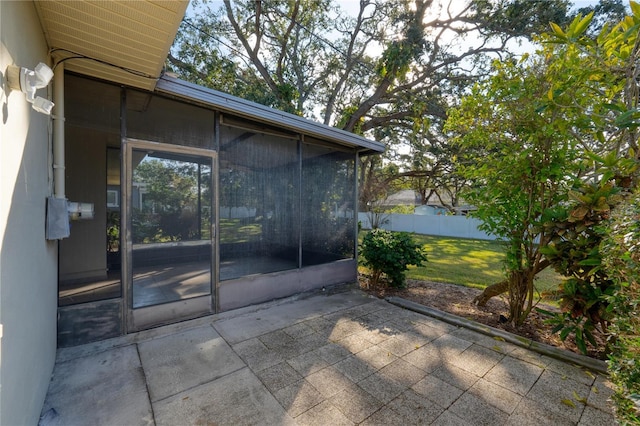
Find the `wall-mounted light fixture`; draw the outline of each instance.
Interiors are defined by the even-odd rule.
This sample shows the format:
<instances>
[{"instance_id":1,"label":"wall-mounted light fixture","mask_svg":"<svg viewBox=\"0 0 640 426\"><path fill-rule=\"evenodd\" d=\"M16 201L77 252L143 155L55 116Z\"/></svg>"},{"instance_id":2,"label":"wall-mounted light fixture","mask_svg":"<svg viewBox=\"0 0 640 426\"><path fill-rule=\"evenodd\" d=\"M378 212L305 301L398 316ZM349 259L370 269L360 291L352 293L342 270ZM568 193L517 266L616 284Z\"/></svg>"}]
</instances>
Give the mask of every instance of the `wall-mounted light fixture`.
<instances>
[{"instance_id":1,"label":"wall-mounted light fixture","mask_svg":"<svg viewBox=\"0 0 640 426\"><path fill-rule=\"evenodd\" d=\"M7 69L7 80L10 88L16 90L22 91L26 96L26 100L31 103L34 110L43 114L50 115L54 103L42 97L36 95L37 89L46 87L54 75L53 71L45 63L39 63L33 71L26 68L10 65Z\"/></svg>"}]
</instances>

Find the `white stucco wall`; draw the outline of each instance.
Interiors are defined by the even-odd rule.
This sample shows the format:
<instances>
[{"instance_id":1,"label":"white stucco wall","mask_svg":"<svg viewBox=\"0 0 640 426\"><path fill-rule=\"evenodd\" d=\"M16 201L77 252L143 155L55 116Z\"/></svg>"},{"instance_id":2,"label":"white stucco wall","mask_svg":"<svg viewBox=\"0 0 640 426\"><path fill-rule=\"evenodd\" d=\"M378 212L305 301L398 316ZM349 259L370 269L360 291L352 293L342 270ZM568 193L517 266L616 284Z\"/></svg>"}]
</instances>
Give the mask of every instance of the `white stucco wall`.
<instances>
[{"instance_id":1,"label":"white stucco wall","mask_svg":"<svg viewBox=\"0 0 640 426\"><path fill-rule=\"evenodd\" d=\"M45 241L45 204L49 191L49 118L34 111L22 93L15 91L7 92L5 75L7 66L12 64L32 68L39 62L48 63L47 48L33 2L29 1L0 1L0 78L4 91L0 92L0 320L3 335L0 339L0 425L32 425L37 424L55 360L56 342L57 267L57 243ZM47 96L47 89L40 89L39 96Z\"/></svg>"}]
</instances>

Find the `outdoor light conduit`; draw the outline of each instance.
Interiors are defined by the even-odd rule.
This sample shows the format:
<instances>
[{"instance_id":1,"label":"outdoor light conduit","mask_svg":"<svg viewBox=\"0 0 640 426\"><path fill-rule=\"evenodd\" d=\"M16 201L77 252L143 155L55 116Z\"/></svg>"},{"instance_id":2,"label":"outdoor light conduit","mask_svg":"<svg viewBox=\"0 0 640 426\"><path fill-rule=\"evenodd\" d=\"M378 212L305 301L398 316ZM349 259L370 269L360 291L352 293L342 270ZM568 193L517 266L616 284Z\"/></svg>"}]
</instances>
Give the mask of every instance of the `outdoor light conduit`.
<instances>
[{"instance_id":1,"label":"outdoor light conduit","mask_svg":"<svg viewBox=\"0 0 640 426\"><path fill-rule=\"evenodd\" d=\"M65 130L64 117L65 113L64 108L64 63L58 63L54 79L53 96L55 103L55 113L53 116L53 154L54 194L56 198L65 199Z\"/></svg>"}]
</instances>

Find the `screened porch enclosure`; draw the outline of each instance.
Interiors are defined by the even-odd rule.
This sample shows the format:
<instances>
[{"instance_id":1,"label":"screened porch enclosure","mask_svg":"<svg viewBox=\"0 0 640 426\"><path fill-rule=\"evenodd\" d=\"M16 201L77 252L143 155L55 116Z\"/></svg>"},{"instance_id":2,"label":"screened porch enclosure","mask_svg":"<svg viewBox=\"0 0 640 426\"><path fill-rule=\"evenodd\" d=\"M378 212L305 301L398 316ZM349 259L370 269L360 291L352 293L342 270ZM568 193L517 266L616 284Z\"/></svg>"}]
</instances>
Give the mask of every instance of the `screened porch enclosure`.
<instances>
[{"instance_id":1,"label":"screened porch enclosure","mask_svg":"<svg viewBox=\"0 0 640 426\"><path fill-rule=\"evenodd\" d=\"M67 199L94 204L94 219L72 222L71 236L59 243L59 345L68 346L253 304L324 286L354 281L357 275L356 254L356 160L362 148L352 141L336 143L334 136L324 139L295 127L308 125L307 121L278 112L287 125L281 127L272 119L266 120L273 110L190 84L187 88L196 92L164 88L157 93L141 92L70 74L65 77ZM159 83L175 84L180 80L170 79ZM239 105L236 109L225 106L232 101Z\"/></svg>"},{"instance_id":2,"label":"screened porch enclosure","mask_svg":"<svg viewBox=\"0 0 640 426\"><path fill-rule=\"evenodd\" d=\"M220 280L234 279L246 275L273 272L353 258L355 245L354 203L355 199L355 159L354 154L308 143L302 143L292 135L261 133L244 128L222 125L220 129L220 203L219 212L220 234Z\"/></svg>"}]
</instances>

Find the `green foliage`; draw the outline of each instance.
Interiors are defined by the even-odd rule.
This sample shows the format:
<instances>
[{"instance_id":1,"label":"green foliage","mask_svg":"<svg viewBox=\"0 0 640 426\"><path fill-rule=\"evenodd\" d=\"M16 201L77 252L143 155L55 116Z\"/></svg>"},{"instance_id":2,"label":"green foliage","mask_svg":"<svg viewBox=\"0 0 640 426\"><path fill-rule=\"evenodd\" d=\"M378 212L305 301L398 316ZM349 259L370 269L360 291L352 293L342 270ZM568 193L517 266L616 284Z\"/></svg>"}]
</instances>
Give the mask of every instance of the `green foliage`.
<instances>
[{"instance_id":1,"label":"green foliage","mask_svg":"<svg viewBox=\"0 0 640 426\"><path fill-rule=\"evenodd\" d=\"M375 229L364 236L361 246L361 253L363 257L363 265L371 268L372 272L371 285L376 287L383 273L392 287L404 287L405 283L405 272L408 268L408 265L414 265L421 266L427 259L426 255L423 251L420 245L415 243L409 233L396 233L381 229Z\"/></svg>"},{"instance_id":2,"label":"green foliage","mask_svg":"<svg viewBox=\"0 0 640 426\"><path fill-rule=\"evenodd\" d=\"M610 329L611 351L609 365L610 378L616 387L614 398L618 418L622 424L640 424L640 358L640 318L638 314L640 307L640 191L636 190L635 194L615 211L611 222L607 229L608 233L602 244L603 262L607 268L611 277L617 285L615 291L607 298L610 304L609 311L613 317Z\"/></svg>"},{"instance_id":3,"label":"green foliage","mask_svg":"<svg viewBox=\"0 0 640 426\"><path fill-rule=\"evenodd\" d=\"M626 7L628 1L617 0L600 0L599 2L579 9L577 10L578 14L585 16L594 11L594 17L590 27L591 31L587 30L588 34L591 36L597 36L597 32L606 25L614 25L622 20L626 15Z\"/></svg>"},{"instance_id":4,"label":"green foliage","mask_svg":"<svg viewBox=\"0 0 640 426\"><path fill-rule=\"evenodd\" d=\"M612 321L613 307L620 285L603 262L602 246L609 231L605 226L611 212L621 202L626 191L636 184L638 177L637 144L638 110L638 82L633 78L638 57L637 34L640 27L640 8L633 1L630 6L634 15L623 18L617 25L606 26L594 37L586 36L593 15L579 16L564 30L556 25L552 26L553 33L547 41L559 46L559 54L548 65L555 75L569 78L555 78L543 108L573 110L572 122L580 137L585 150L581 165L583 177L569 194L569 200L557 209L555 216L544 225L554 236L548 247L543 248L543 253L558 271L569 278L560 289L562 314L554 315L552 321L563 339L574 332L581 351L586 352L588 343L596 345L591 333L597 328L608 333L610 323L615 328L620 317ZM575 101L569 104L558 97L571 92Z\"/></svg>"},{"instance_id":5,"label":"green foliage","mask_svg":"<svg viewBox=\"0 0 640 426\"><path fill-rule=\"evenodd\" d=\"M168 68L185 79L273 107L305 116L386 143L385 159L403 165L399 170L413 172L414 188L424 194L427 189L437 188L437 195L457 205L460 188L467 183L457 174L452 160L457 154L448 143L442 128L449 106L481 76L486 74L491 58L511 56L509 40L522 37L530 39L544 30L550 21L564 22L570 12L567 0L475 0L449 17L438 1L354 1L346 12L336 0L237 0L231 1L193 0L190 5L192 12L185 17L169 55ZM363 204L375 200L375 165L363 155L360 177L362 190L359 194Z\"/></svg>"},{"instance_id":6,"label":"green foliage","mask_svg":"<svg viewBox=\"0 0 640 426\"><path fill-rule=\"evenodd\" d=\"M604 225L612 208L620 202L619 188L609 182L584 186L579 190L570 192L571 201L566 205L561 206L553 219L543 225L553 237L548 246L540 249L558 273L568 277L559 288L561 313L551 314L550 322L555 325L554 332L559 332L563 341L573 332L577 345L583 353L587 353L587 344L597 347L593 334L597 326L602 333L606 332L610 320L607 297L613 293L615 287L602 263L600 244L606 233Z\"/></svg>"},{"instance_id":7,"label":"green foliage","mask_svg":"<svg viewBox=\"0 0 640 426\"><path fill-rule=\"evenodd\" d=\"M572 334L574 334L576 345L583 354L588 354L587 344L591 344L594 348L598 346L593 334L594 329L593 324L587 317L581 316L574 317L568 313L564 312L560 314L537 308L537 311L550 317L546 322L554 326L552 333L559 333L559 337L563 341Z\"/></svg>"},{"instance_id":8,"label":"green foliage","mask_svg":"<svg viewBox=\"0 0 640 426\"><path fill-rule=\"evenodd\" d=\"M519 61L494 62L493 74L487 81L477 85L469 96L464 98L460 107L450 112L446 127L453 133L455 142L464 154L458 166L461 173L472 185L463 195L466 201L478 208L471 215L482 220L482 229L499 237L507 243L505 268L509 286L510 320L517 325L523 324L534 303L534 277L546 266L539 249L549 241L550 236L542 225L549 214L566 199L568 191L580 172L577 160L580 151L565 120L571 111L563 117L551 108L540 109L539 100L544 98L552 84L550 70L542 58L524 59ZM566 102L571 102L569 95L565 95Z\"/></svg>"},{"instance_id":9,"label":"green foliage","mask_svg":"<svg viewBox=\"0 0 640 426\"><path fill-rule=\"evenodd\" d=\"M546 30L549 22L554 22L562 24L568 19L567 15L569 11L570 5L568 1L564 0L559 1L539 0L516 0L512 1L494 0L476 0L471 3L472 7L477 8L481 14L486 14L490 19L490 28L495 31L502 31L514 34L524 35L526 37L531 37L531 34L538 34Z\"/></svg>"},{"instance_id":10,"label":"green foliage","mask_svg":"<svg viewBox=\"0 0 640 426\"><path fill-rule=\"evenodd\" d=\"M636 129L640 122L638 111L638 83L635 79L635 65L638 58L638 47L636 41L640 26L640 16L638 4L630 1L632 14L597 29L597 34L589 35L589 25L593 22L591 14L576 17L565 30L554 25L552 34L543 39L545 43L557 46L557 52L549 66L555 74L554 83L547 96L544 106L576 111L571 124L578 128L589 155L599 157L598 162L603 164L625 157L634 157L626 152L629 148L638 152ZM573 94L573 102L563 101L557 97L569 93ZM616 16L620 10L614 6L610 16Z\"/></svg>"},{"instance_id":11,"label":"green foliage","mask_svg":"<svg viewBox=\"0 0 640 426\"><path fill-rule=\"evenodd\" d=\"M497 241L423 235L416 234L412 236L414 242L422 247L429 260L428 264L410 268L406 273L407 279L413 279L425 281L433 281L460 285L482 289L504 279L503 267L505 255L505 247L503 243ZM549 294L558 287L562 280L561 276L549 267L540 273L535 281L536 291L544 295ZM545 300L546 303L553 303L553 300ZM365 233L360 236L364 237Z\"/></svg>"},{"instance_id":12,"label":"green foliage","mask_svg":"<svg viewBox=\"0 0 640 426\"><path fill-rule=\"evenodd\" d=\"M340 119L336 122L335 126L339 128L344 128L350 120L352 116L356 113L358 109L358 105L351 105L343 108L341 112ZM363 130L362 126L364 125L364 118L360 118L352 125L350 130L351 132L359 135L363 135Z\"/></svg>"},{"instance_id":13,"label":"green foliage","mask_svg":"<svg viewBox=\"0 0 640 426\"><path fill-rule=\"evenodd\" d=\"M120 244L120 211L107 211L107 252L118 252Z\"/></svg>"},{"instance_id":14,"label":"green foliage","mask_svg":"<svg viewBox=\"0 0 640 426\"><path fill-rule=\"evenodd\" d=\"M503 243L496 241L424 235L417 234L412 236L414 241L422 247L428 258L429 262L422 266L412 267L405 272L406 278L423 281L432 281L483 289L504 279L503 265L505 254L505 248ZM551 305L557 305L554 298L545 298L547 294L553 297L553 292L562 281L562 277L549 267L538 275L535 282L536 292L542 296L542 302ZM370 274L370 269L360 268L362 274ZM368 231L363 231L358 239L362 240Z\"/></svg>"},{"instance_id":15,"label":"green foliage","mask_svg":"<svg viewBox=\"0 0 640 426\"><path fill-rule=\"evenodd\" d=\"M137 243L165 242L170 241L184 241L198 239L210 228L208 215L204 215L201 219L198 214L198 205L202 208L210 205L210 189L208 184L210 175L210 169L203 167L200 171L194 163L148 157L135 167L133 180L144 187L144 195L139 206L134 206L132 219L133 225L133 240ZM200 174L200 187L198 175Z\"/></svg>"},{"instance_id":16,"label":"green foliage","mask_svg":"<svg viewBox=\"0 0 640 426\"><path fill-rule=\"evenodd\" d=\"M387 213L392 214L413 214L415 210L415 206L411 205L397 205L392 207L387 210Z\"/></svg>"},{"instance_id":17,"label":"green foliage","mask_svg":"<svg viewBox=\"0 0 640 426\"><path fill-rule=\"evenodd\" d=\"M626 17L617 25L604 27L595 37L588 32L595 14L579 15L564 28L551 24L551 34L540 37L543 47L531 60L533 65L504 62L496 65L494 75L474 89L473 94L464 100L461 109L450 114L450 128L460 133L459 143L477 156L462 171L474 184L466 199L479 207L475 215L483 220L485 229L507 240L510 248L507 258L511 320L517 323L528 311L516 307L526 299L531 307L531 281L543 264L550 263L569 278L562 287L564 315L555 319L563 337L574 330L583 349L591 339L589 334L597 324L605 332L607 321L605 297L612 292L612 285L601 265L599 245L603 235L601 224L617 201L615 194L621 185L627 187L637 180L636 154L640 116L638 112L638 83L634 77L638 54L636 39L640 25L640 7L632 2L633 16ZM538 238L539 246L530 244Z\"/></svg>"}]
</instances>

